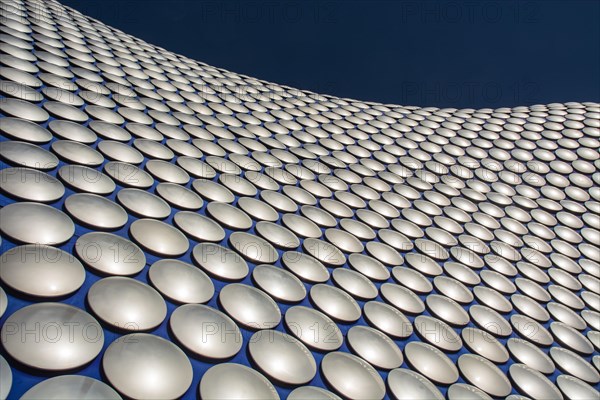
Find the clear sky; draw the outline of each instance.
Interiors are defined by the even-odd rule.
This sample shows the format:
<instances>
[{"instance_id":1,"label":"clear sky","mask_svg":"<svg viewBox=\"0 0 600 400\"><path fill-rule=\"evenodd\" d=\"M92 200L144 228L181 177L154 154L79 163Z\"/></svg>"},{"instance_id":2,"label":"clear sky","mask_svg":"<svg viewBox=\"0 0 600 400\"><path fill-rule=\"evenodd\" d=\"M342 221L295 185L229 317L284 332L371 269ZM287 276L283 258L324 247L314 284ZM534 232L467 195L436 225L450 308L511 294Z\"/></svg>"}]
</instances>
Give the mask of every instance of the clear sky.
<instances>
[{"instance_id":1,"label":"clear sky","mask_svg":"<svg viewBox=\"0 0 600 400\"><path fill-rule=\"evenodd\" d=\"M63 3L148 42L212 65L266 80L336 96L407 105L481 108L575 101L600 101L600 0L550 1L432 1L422 0L400 1L358 1L300 0L296 1L178 0L168 1L144 0L62 0Z\"/></svg>"}]
</instances>

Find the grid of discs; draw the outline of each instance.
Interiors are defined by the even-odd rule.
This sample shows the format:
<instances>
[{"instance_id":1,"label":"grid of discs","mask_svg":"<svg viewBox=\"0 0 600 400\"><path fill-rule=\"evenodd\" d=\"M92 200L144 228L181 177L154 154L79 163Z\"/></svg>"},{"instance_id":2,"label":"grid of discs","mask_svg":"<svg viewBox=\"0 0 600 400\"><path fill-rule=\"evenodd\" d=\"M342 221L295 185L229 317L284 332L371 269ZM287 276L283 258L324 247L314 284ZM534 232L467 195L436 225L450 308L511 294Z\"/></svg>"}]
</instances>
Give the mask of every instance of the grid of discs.
<instances>
[{"instance_id":1,"label":"grid of discs","mask_svg":"<svg viewBox=\"0 0 600 400\"><path fill-rule=\"evenodd\" d=\"M252 78L202 63L151 45L53 1L2 0L0 36L0 150L1 316L0 398L191 398L396 398L401 399L596 398L600 374L600 105L596 103L567 103L478 110L378 104L318 94Z\"/></svg>"}]
</instances>

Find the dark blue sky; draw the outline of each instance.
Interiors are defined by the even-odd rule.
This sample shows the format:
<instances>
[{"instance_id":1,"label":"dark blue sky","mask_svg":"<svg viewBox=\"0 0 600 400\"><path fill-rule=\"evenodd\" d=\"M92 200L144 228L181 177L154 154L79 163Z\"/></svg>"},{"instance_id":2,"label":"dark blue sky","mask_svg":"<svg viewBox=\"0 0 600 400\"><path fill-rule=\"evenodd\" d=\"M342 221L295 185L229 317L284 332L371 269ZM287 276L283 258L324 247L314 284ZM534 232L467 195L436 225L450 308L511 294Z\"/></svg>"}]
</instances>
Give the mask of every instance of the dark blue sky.
<instances>
[{"instance_id":1,"label":"dark blue sky","mask_svg":"<svg viewBox=\"0 0 600 400\"><path fill-rule=\"evenodd\" d=\"M148 42L209 64L270 81L338 96L389 103L447 107L495 107L557 102L600 100L600 8L599 1L406 1L291 1L179 0L167 1L145 0L64 0L63 3Z\"/></svg>"}]
</instances>

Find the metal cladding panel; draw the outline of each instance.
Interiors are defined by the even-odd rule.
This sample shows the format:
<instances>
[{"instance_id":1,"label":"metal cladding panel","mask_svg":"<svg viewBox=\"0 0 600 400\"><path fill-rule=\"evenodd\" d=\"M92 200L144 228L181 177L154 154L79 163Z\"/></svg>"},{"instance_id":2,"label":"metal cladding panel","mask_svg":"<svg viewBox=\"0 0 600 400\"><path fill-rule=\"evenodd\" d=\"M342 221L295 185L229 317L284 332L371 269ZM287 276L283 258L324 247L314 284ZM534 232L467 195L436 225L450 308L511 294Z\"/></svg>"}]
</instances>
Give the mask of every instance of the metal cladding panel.
<instances>
[{"instance_id":1,"label":"metal cladding panel","mask_svg":"<svg viewBox=\"0 0 600 400\"><path fill-rule=\"evenodd\" d=\"M378 104L300 90L219 69L154 46L54 2L2 0L0 47L0 186L0 329L0 399L219 398L396 398L400 399L583 398L598 397L600 332L600 106L596 103L566 103L479 110Z\"/></svg>"}]
</instances>

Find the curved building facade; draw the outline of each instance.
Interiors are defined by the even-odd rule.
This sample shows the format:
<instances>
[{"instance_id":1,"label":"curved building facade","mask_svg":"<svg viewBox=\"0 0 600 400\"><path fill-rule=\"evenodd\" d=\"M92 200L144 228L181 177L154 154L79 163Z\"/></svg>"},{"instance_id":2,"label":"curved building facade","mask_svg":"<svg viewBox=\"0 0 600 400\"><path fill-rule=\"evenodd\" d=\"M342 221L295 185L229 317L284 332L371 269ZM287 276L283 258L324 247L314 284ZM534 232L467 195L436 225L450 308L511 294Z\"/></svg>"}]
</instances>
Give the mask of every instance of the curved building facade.
<instances>
[{"instance_id":1,"label":"curved building facade","mask_svg":"<svg viewBox=\"0 0 600 400\"><path fill-rule=\"evenodd\" d=\"M460 109L381 104L312 93L210 66L145 42L55 2L1 0L0 64L0 241L0 398L16 399L278 399L490 399L589 399L598 397L600 333L600 108L597 103L577 102L492 109Z\"/></svg>"}]
</instances>

